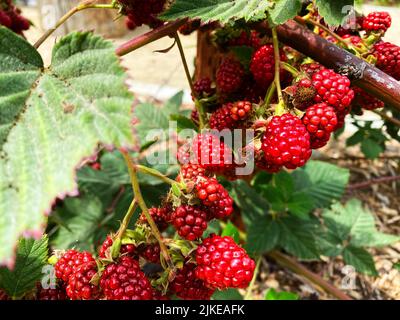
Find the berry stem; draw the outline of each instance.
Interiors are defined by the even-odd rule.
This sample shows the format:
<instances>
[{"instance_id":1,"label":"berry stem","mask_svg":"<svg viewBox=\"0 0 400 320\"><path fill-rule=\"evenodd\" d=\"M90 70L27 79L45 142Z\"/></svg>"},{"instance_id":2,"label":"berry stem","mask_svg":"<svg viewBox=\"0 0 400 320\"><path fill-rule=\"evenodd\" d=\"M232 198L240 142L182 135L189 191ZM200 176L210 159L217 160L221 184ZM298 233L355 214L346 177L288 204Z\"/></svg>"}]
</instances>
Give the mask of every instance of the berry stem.
<instances>
[{"instance_id":1,"label":"berry stem","mask_svg":"<svg viewBox=\"0 0 400 320\"><path fill-rule=\"evenodd\" d=\"M280 64L280 68L281 68L291 73L293 77L297 78L300 74L300 71L296 69L296 68L289 64L281 61Z\"/></svg>"},{"instance_id":2,"label":"berry stem","mask_svg":"<svg viewBox=\"0 0 400 320\"><path fill-rule=\"evenodd\" d=\"M179 36L177 32L175 32L174 37L177 44L182 62L185 72L186 77L189 84L192 95L194 97L196 96L192 79L189 70L187 62L182 44ZM200 129L204 128L204 114L202 106L200 102L196 99L195 102L195 106L198 112L199 116L199 125Z\"/></svg>"},{"instance_id":3,"label":"berry stem","mask_svg":"<svg viewBox=\"0 0 400 320\"><path fill-rule=\"evenodd\" d=\"M88 0L79 4L66 13L65 15L58 20L53 28L49 29L38 39L34 45L34 46L37 50L43 42L52 34L63 24L71 17L76 13L87 9L117 9L116 3L104 4L99 4L95 3L95 0Z\"/></svg>"},{"instance_id":4,"label":"berry stem","mask_svg":"<svg viewBox=\"0 0 400 320\"><path fill-rule=\"evenodd\" d=\"M147 206L141 192L139 183L137 175L137 171L136 167L131 158L128 152L124 150L120 150L124 158L128 168L131 180L133 190L135 197L149 224L153 234L159 243L162 254L171 272L175 272L175 267L173 264L167 248L164 243L160 232L158 228L150 214Z\"/></svg>"},{"instance_id":5,"label":"berry stem","mask_svg":"<svg viewBox=\"0 0 400 320\"><path fill-rule=\"evenodd\" d=\"M252 293L255 282L258 275L260 265L262 258L262 256L259 256L256 260L256 266L254 272L253 277L248 287L245 295L244 300L252 300Z\"/></svg>"},{"instance_id":6,"label":"berry stem","mask_svg":"<svg viewBox=\"0 0 400 320\"><path fill-rule=\"evenodd\" d=\"M283 97L281 85L280 80L280 57L279 42L276 30L276 28L272 28L273 44L274 50L275 70L275 76L274 80L278 96L279 103L283 102Z\"/></svg>"},{"instance_id":7,"label":"berry stem","mask_svg":"<svg viewBox=\"0 0 400 320\"><path fill-rule=\"evenodd\" d=\"M131 219L138 205L136 198L133 198L133 199L124 218L116 235L116 239L120 239L121 240L127 229L129 225Z\"/></svg>"},{"instance_id":8,"label":"berry stem","mask_svg":"<svg viewBox=\"0 0 400 320\"><path fill-rule=\"evenodd\" d=\"M157 170L141 165L136 165L136 168L138 171L143 173L158 178L164 182L171 185L176 184L178 182L166 176Z\"/></svg>"},{"instance_id":9,"label":"berry stem","mask_svg":"<svg viewBox=\"0 0 400 320\"><path fill-rule=\"evenodd\" d=\"M184 69L186 77L190 87L192 95L195 96L195 92L193 83L190 74L184 51L180 38L177 32L175 32L174 37L177 44Z\"/></svg>"}]
</instances>

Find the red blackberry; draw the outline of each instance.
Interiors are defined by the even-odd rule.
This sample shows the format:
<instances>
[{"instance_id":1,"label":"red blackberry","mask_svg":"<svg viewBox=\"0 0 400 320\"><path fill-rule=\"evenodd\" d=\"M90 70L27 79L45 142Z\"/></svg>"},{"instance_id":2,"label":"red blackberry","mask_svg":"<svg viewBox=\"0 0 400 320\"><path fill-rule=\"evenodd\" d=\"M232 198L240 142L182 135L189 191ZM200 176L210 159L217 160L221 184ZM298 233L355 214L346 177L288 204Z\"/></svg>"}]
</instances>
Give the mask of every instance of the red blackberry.
<instances>
[{"instance_id":1,"label":"red blackberry","mask_svg":"<svg viewBox=\"0 0 400 320\"><path fill-rule=\"evenodd\" d=\"M192 263L186 263L181 270L179 269L174 280L170 285L170 290L178 297L185 300L210 300L214 290L210 289L205 286L203 281L196 278L195 271L196 265Z\"/></svg>"},{"instance_id":2,"label":"red blackberry","mask_svg":"<svg viewBox=\"0 0 400 320\"><path fill-rule=\"evenodd\" d=\"M217 76L216 74L217 82L217 87L220 92L225 94L229 94L233 93L239 89L243 81L244 74L244 70L241 64L237 61L231 58L225 58L222 62L217 71Z\"/></svg>"},{"instance_id":3,"label":"red blackberry","mask_svg":"<svg viewBox=\"0 0 400 320\"><path fill-rule=\"evenodd\" d=\"M82 264L77 267L70 276L67 283L66 292L68 296L72 300L94 300L98 298L99 294L98 286L92 283L92 281L97 274L98 271L96 261L90 261Z\"/></svg>"},{"instance_id":4,"label":"red blackberry","mask_svg":"<svg viewBox=\"0 0 400 320\"><path fill-rule=\"evenodd\" d=\"M180 236L186 240L193 241L202 237L203 233L207 228L207 224L208 218L207 213L200 208L195 206L186 205L182 205L177 208L172 215L172 223Z\"/></svg>"},{"instance_id":5,"label":"red blackberry","mask_svg":"<svg viewBox=\"0 0 400 320\"><path fill-rule=\"evenodd\" d=\"M354 91L350 87L350 80L346 77L336 73L332 70L328 69L324 69L315 73L312 77L312 84L316 91L316 94L314 98L314 102L319 103L324 102L329 105L335 108L335 112L342 112L347 109L350 105L354 97Z\"/></svg>"},{"instance_id":6,"label":"red blackberry","mask_svg":"<svg viewBox=\"0 0 400 320\"><path fill-rule=\"evenodd\" d=\"M236 122L231 116L231 110L233 106L233 103L227 103L212 113L210 118L209 120L209 124L211 129L215 129L219 131L221 131L224 129L234 129L236 126Z\"/></svg>"},{"instance_id":7,"label":"red blackberry","mask_svg":"<svg viewBox=\"0 0 400 320\"><path fill-rule=\"evenodd\" d=\"M72 249L65 252L57 262L55 265L55 273L57 278L64 281L64 282L68 282L69 278L78 267L86 263L95 261L92 255L88 252L79 252L73 249Z\"/></svg>"},{"instance_id":8,"label":"red blackberry","mask_svg":"<svg viewBox=\"0 0 400 320\"><path fill-rule=\"evenodd\" d=\"M127 15L128 19L127 25L131 30L144 24L148 25L153 28L158 26L163 23L156 17L163 11L166 1L167 0L117 0L123 7L122 12Z\"/></svg>"},{"instance_id":9,"label":"red blackberry","mask_svg":"<svg viewBox=\"0 0 400 320\"><path fill-rule=\"evenodd\" d=\"M325 67L318 63L309 63L301 65L300 69L311 77L316 73L324 69L325 69Z\"/></svg>"},{"instance_id":10,"label":"red blackberry","mask_svg":"<svg viewBox=\"0 0 400 320\"><path fill-rule=\"evenodd\" d=\"M391 43L382 41L374 45L372 53L376 58L377 60L376 67L393 77L397 80L400 80L400 47Z\"/></svg>"},{"instance_id":11,"label":"red blackberry","mask_svg":"<svg viewBox=\"0 0 400 320\"><path fill-rule=\"evenodd\" d=\"M390 28L392 20L390 14L387 12L372 12L365 17L363 18L362 27L365 31L381 31L385 32Z\"/></svg>"},{"instance_id":12,"label":"red blackberry","mask_svg":"<svg viewBox=\"0 0 400 320\"><path fill-rule=\"evenodd\" d=\"M113 243L113 238L112 240L111 236L107 236L106 240L105 240L100 248L99 253L99 257L105 259L103 258L107 258L107 249L108 251L111 247ZM121 254L126 254L131 255L131 256L135 254L136 248L133 244L129 244L125 245L122 245L120 251Z\"/></svg>"},{"instance_id":13,"label":"red blackberry","mask_svg":"<svg viewBox=\"0 0 400 320\"><path fill-rule=\"evenodd\" d=\"M160 251L161 253L160 247L158 243L154 244L150 244L142 245L139 249L139 253L141 257L142 257L149 262L154 263L159 263L160 261Z\"/></svg>"},{"instance_id":14,"label":"red blackberry","mask_svg":"<svg viewBox=\"0 0 400 320\"><path fill-rule=\"evenodd\" d=\"M199 114L197 110L195 109L193 109L191 113L191 120L198 126L200 123Z\"/></svg>"},{"instance_id":15,"label":"red blackberry","mask_svg":"<svg viewBox=\"0 0 400 320\"><path fill-rule=\"evenodd\" d=\"M355 98L353 102L353 105L358 106L363 109L368 110L373 110L381 108L385 107L384 106L384 102L376 98L360 88L356 87L353 88L353 89L355 93Z\"/></svg>"},{"instance_id":16,"label":"red blackberry","mask_svg":"<svg viewBox=\"0 0 400 320\"><path fill-rule=\"evenodd\" d=\"M149 213L155 222L160 231L163 231L168 227L170 219L172 208L168 205L158 208L154 207L149 209ZM142 223L147 223L147 219L143 213L138 220Z\"/></svg>"},{"instance_id":17,"label":"red blackberry","mask_svg":"<svg viewBox=\"0 0 400 320\"><path fill-rule=\"evenodd\" d=\"M107 300L151 300L153 297L153 289L149 281L145 275L140 269L138 261L128 256L122 256L118 263L109 264L105 269L100 279L100 286L102 289Z\"/></svg>"},{"instance_id":18,"label":"red blackberry","mask_svg":"<svg viewBox=\"0 0 400 320\"><path fill-rule=\"evenodd\" d=\"M257 49L261 46L261 41L260 34L256 31L252 30L254 31L249 32L245 31L242 31L239 36L234 38L229 41L228 45L231 46L248 46Z\"/></svg>"},{"instance_id":19,"label":"red blackberry","mask_svg":"<svg viewBox=\"0 0 400 320\"><path fill-rule=\"evenodd\" d=\"M53 289L49 288L50 289L44 289L40 283L37 284L37 288L36 299L39 300L67 300L67 297L65 288L61 286L57 286L57 287Z\"/></svg>"},{"instance_id":20,"label":"red blackberry","mask_svg":"<svg viewBox=\"0 0 400 320\"><path fill-rule=\"evenodd\" d=\"M274 53L274 49L272 44L268 44L259 48L254 54L252 58L250 66L250 70L255 80L260 86L264 88L268 88L274 79L275 65ZM282 49L281 52L281 61L286 61L287 58ZM281 70L281 75L283 79L284 76L284 70Z\"/></svg>"},{"instance_id":21,"label":"red blackberry","mask_svg":"<svg viewBox=\"0 0 400 320\"><path fill-rule=\"evenodd\" d=\"M245 250L237 245L231 237L223 237L216 235L212 235L204 240L201 245L199 245L195 253L196 257L197 266L195 270L196 277L201 280L210 288L216 289L217 288L222 290L228 288L246 288L250 282L253 276L255 267L255 263L247 254Z\"/></svg>"},{"instance_id":22,"label":"red blackberry","mask_svg":"<svg viewBox=\"0 0 400 320\"><path fill-rule=\"evenodd\" d=\"M210 218L222 219L230 215L233 211L233 201L226 189L214 178L206 178L204 179L199 179L197 185L196 183L197 196L205 207L207 207L211 215Z\"/></svg>"},{"instance_id":23,"label":"red blackberry","mask_svg":"<svg viewBox=\"0 0 400 320\"><path fill-rule=\"evenodd\" d=\"M315 136L311 136L310 143L311 148L314 149L319 149L323 147L329 142L331 135L331 133L325 132L324 132L323 136L319 137Z\"/></svg>"},{"instance_id":24,"label":"red blackberry","mask_svg":"<svg viewBox=\"0 0 400 320\"><path fill-rule=\"evenodd\" d=\"M7 14L7 13L2 10L0 10L0 25L2 25L8 28L11 28L12 24L12 20L11 19Z\"/></svg>"},{"instance_id":25,"label":"red blackberry","mask_svg":"<svg viewBox=\"0 0 400 320\"><path fill-rule=\"evenodd\" d=\"M153 292L153 296L152 300L163 301L167 301L171 299L168 296L157 290L154 290Z\"/></svg>"},{"instance_id":26,"label":"red blackberry","mask_svg":"<svg viewBox=\"0 0 400 320\"><path fill-rule=\"evenodd\" d=\"M180 175L179 175L177 180L179 181L181 176L184 180L187 180L196 181L198 177L204 177L209 175L205 168L200 165L192 164L188 164L186 165L182 165L180 171Z\"/></svg>"},{"instance_id":27,"label":"red blackberry","mask_svg":"<svg viewBox=\"0 0 400 320\"><path fill-rule=\"evenodd\" d=\"M245 101L240 101L235 103L234 103L230 110L230 116L233 120L238 121L246 120L251 112L253 108L251 102Z\"/></svg>"},{"instance_id":28,"label":"red blackberry","mask_svg":"<svg viewBox=\"0 0 400 320\"><path fill-rule=\"evenodd\" d=\"M188 143L186 143L178 148L177 155L177 159L179 163L180 164L184 165L186 164L190 164L191 162L190 147Z\"/></svg>"},{"instance_id":29,"label":"red blackberry","mask_svg":"<svg viewBox=\"0 0 400 320\"><path fill-rule=\"evenodd\" d=\"M337 117L333 108L324 103L320 103L312 106L308 108L303 116L302 121L307 130L312 138L315 137L320 138L325 137L326 133L330 133L334 131L337 125Z\"/></svg>"},{"instance_id":30,"label":"red blackberry","mask_svg":"<svg viewBox=\"0 0 400 320\"><path fill-rule=\"evenodd\" d=\"M294 169L305 165L311 155L310 142L310 136L305 127L299 118L290 114L285 114L281 116L274 116L268 125L265 133L262 138L262 150L264 151L266 162L273 166L284 166L289 169Z\"/></svg>"},{"instance_id":31,"label":"red blackberry","mask_svg":"<svg viewBox=\"0 0 400 320\"><path fill-rule=\"evenodd\" d=\"M194 92L196 96L196 98L200 99L205 97L213 95L215 92L215 88L213 88L211 79L207 77L206 78L202 78L198 80L193 84L194 88Z\"/></svg>"},{"instance_id":32,"label":"red blackberry","mask_svg":"<svg viewBox=\"0 0 400 320\"><path fill-rule=\"evenodd\" d=\"M312 104L314 99L316 95L316 90L312 84L311 80L307 78L304 78L299 81L295 84L294 103L295 107L301 110L305 110L308 106Z\"/></svg>"},{"instance_id":33,"label":"red blackberry","mask_svg":"<svg viewBox=\"0 0 400 320\"><path fill-rule=\"evenodd\" d=\"M226 145L216 136L209 133L205 133L203 134L198 134L192 141L191 151L193 152L194 157L197 161L197 164L199 164L205 168L212 171L216 171L224 169L233 165L233 159L232 150Z\"/></svg>"},{"instance_id":34,"label":"red blackberry","mask_svg":"<svg viewBox=\"0 0 400 320\"><path fill-rule=\"evenodd\" d=\"M179 32L183 35L189 35L191 34L200 28L201 24L201 20L199 19L193 19L195 20L190 20L178 29Z\"/></svg>"}]
</instances>

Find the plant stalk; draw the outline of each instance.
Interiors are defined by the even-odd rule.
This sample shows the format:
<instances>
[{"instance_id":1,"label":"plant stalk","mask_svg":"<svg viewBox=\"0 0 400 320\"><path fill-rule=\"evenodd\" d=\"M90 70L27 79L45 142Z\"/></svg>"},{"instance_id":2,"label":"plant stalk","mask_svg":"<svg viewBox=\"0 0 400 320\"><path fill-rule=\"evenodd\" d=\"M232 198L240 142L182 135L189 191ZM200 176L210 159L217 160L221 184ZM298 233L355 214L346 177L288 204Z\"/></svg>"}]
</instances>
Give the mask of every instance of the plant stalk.
<instances>
[{"instance_id":1,"label":"plant stalk","mask_svg":"<svg viewBox=\"0 0 400 320\"><path fill-rule=\"evenodd\" d=\"M244 300L252 300L252 292L256 279L258 275L259 270L261 261L262 260L262 256L260 256L257 258L256 265L254 272L253 277L247 289L246 294L244 298Z\"/></svg>"},{"instance_id":2,"label":"plant stalk","mask_svg":"<svg viewBox=\"0 0 400 320\"><path fill-rule=\"evenodd\" d=\"M155 177L168 184L172 185L177 183L178 182L166 176L160 172L152 168L149 168L145 166L141 165L137 165L135 166L138 171L151 176Z\"/></svg>"},{"instance_id":3,"label":"plant stalk","mask_svg":"<svg viewBox=\"0 0 400 320\"><path fill-rule=\"evenodd\" d=\"M79 4L66 13L65 15L58 20L54 27L48 30L38 39L34 45L34 46L37 50L49 36L52 34L63 24L71 17L78 12L88 9L116 9L116 8L115 4L111 3L112 4L97 4L96 5L95 0L88 0Z\"/></svg>"},{"instance_id":4,"label":"plant stalk","mask_svg":"<svg viewBox=\"0 0 400 320\"><path fill-rule=\"evenodd\" d=\"M122 239L123 236L129 225L131 219L136 209L138 204L135 197L133 199L124 218L118 231L116 235L117 240L118 239Z\"/></svg>"},{"instance_id":5,"label":"plant stalk","mask_svg":"<svg viewBox=\"0 0 400 320\"><path fill-rule=\"evenodd\" d=\"M135 197L149 224L153 234L157 240L160 246L161 252L163 256L165 261L172 272L174 272L175 268L173 264L167 248L164 243L160 232L158 228L150 214L147 206L141 192L139 182L137 176L137 171L136 167L127 151L121 151L124 158L128 168Z\"/></svg>"}]
</instances>

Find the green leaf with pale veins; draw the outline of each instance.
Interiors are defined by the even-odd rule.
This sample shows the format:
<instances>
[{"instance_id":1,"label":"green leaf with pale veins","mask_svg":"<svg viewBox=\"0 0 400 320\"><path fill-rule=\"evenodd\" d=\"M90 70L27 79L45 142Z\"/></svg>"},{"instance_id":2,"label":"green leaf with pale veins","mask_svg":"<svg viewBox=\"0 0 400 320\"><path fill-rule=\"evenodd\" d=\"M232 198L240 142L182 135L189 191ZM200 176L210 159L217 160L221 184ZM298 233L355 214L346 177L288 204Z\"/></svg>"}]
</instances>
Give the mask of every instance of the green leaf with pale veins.
<instances>
[{"instance_id":1,"label":"green leaf with pale veins","mask_svg":"<svg viewBox=\"0 0 400 320\"><path fill-rule=\"evenodd\" d=\"M28 291L33 289L38 281L40 281L43 275L42 270L46 263L48 254L48 239L46 235L41 240L25 239L20 239L18 243L15 264L12 271L4 267L0 269L0 286L10 297L19 298Z\"/></svg>"},{"instance_id":2,"label":"green leaf with pale veins","mask_svg":"<svg viewBox=\"0 0 400 320\"><path fill-rule=\"evenodd\" d=\"M359 272L370 275L374 276L378 276L373 259L370 253L364 249L351 246L349 246L344 249L343 254L343 258L346 264L352 266Z\"/></svg>"},{"instance_id":3,"label":"green leaf with pale veins","mask_svg":"<svg viewBox=\"0 0 400 320\"><path fill-rule=\"evenodd\" d=\"M274 6L270 11L270 17L273 23L276 25L282 24L296 16L301 9L302 7L302 2L299 0L277 0Z\"/></svg>"},{"instance_id":4,"label":"green leaf with pale veins","mask_svg":"<svg viewBox=\"0 0 400 320\"><path fill-rule=\"evenodd\" d=\"M195 1L191 0L176 0L170 8L160 16L162 19L169 20L174 20L188 17L191 18L200 18L203 22L218 21L225 23L231 20L244 19L247 21L252 21L266 18L266 12L272 6L271 1L265 0L261 1L257 0L199 0Z\"/></svg>"},{"instance_id":5,"label":"green leaf with pale veins","mask_svg":"<svg viewBox=\"0 0 400 320\"><path fill-rule=\"evenodd\" d=\"M12 264L14 256L14 248L20 235L38 235L42 233L47 221L45 214L50 212L52 204L56 198L77 193L77 183L75 177L75 171L83 159L95 153L100 143L110 147L134 146L131 109L133 98L125 85L126 75L115 54L112 43L90 33L73 33L61 39L54 47L51 67L43 69L42 62L36 50L23 39L1 27L0 32L0 95L0 110L3 115L7 113L14 123L11 129L2 125L3 142L0 146L1 151L0 168L0 264Z\"/></svg>"},{"instance_id":6,"label":"green leaf with pale veins","mask_svg":"<svg viewBox=\"0 0 400 320\"><path fill-rule=\"evenodd\" d=\"M318 9L319 13L324 19L327 24L333 26L337 26L342 24L349 13L350 15L352 8L354 11L354 0L316 0L315 2Z\"/></svg>"}]
</instances>

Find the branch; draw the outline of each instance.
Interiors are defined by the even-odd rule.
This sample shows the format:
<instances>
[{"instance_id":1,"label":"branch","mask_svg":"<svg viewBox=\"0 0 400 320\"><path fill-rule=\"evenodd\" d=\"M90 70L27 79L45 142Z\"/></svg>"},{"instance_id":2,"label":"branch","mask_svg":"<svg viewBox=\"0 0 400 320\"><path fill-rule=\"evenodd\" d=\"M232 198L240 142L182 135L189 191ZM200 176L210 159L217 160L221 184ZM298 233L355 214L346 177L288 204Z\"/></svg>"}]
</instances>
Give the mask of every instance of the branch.
<instances>
[{"instance_id":1,"label":"branch","mask_svg":"<svg viewBox=\"0 0 400 320\"><path fill-rule=\"evenodd\" d=\"M342 49L317 35L307 28L292 20L290 20L284 24L277 27L277 31L280 41L283 42L327 67L340 72L343 68L354 69L353 76L353 83L396 109L400 110L400 83L385 73L365 61ZM271 32L267 23L263 22L253 26L263 32Z\"/></svg>"},{"instance_id":2,"label":"branch","mask_svg":"<svg viewBox=\"0 0 400 320\"><path fill-rule=\"evenodd\" d=\"M172 22L167 23L142 35L130 40L122 45L116 49L116 53L118 56L122 56L134 51L135 50L155 41L167 36L172 35L183 25L187 22L187 18L182 20L179 20Z\"/></svg>"},{"instance_id":3,"label":"branch","mask_svg":"<svg viewBox=\"0 0 400 320\"><path fill-rule=\"evenodd\" d=\"M395 125L400 127L400 120L399 120L395 118L391 117L385 113L381 111L377 110L373 110L374 113L379 115L380 116L385 120L394 124Z\"/></svg>"},{"instance_id":4,"label":"branch","mask_svg":"<svg viewBox=\"0 0 400 320\"><path fill-rule=\"evenodd\" d=\"M398 175L396 176L390 176L377 178L373 179L363 182L349 185L347 188L347 191L352 191L354 190L367 188L373 185L377 184L394 182L395 181L400 181L400 176Z\"/></svg>"},{"instance_id":5,"label":"branch","mask_svg":"<svg viewBox=\"0 0 400 320\"><path fill-rule=\"evenodd\" d=\"M277 251L273 251L268 254L268 256L275 260L278 264L287 268L298 274L303 276L320 287L333 296L340 300L353 300L352 298L334 286L327 282L320 276L310 271L294 259L284 254Z\"/></svg>"}]
</instances>

